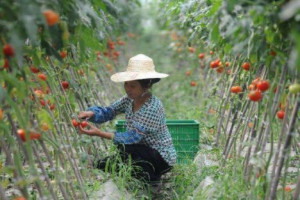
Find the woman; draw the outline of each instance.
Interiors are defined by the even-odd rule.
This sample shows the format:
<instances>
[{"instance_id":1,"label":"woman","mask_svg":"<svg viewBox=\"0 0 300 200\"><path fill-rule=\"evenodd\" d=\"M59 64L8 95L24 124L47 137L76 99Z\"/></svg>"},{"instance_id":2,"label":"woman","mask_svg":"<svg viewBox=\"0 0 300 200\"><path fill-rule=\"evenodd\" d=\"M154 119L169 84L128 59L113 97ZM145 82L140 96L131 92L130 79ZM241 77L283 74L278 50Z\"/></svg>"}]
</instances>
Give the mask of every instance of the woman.
<instances>
[{"instance_id":1,"label":"woman","mask_svg":"<svg viewBox=\"0 0 300 200\"><path fill-rule=\"evenodd\" d=\"M125 162L130 155L132 160L132 164L141 168L141 173L136 173L138 178L142 178L148 182L156 182L160 181L161 175L171 169L176 162L176 153L172 141L171 136L166 125L165 115L163 106L160 100L149 92L154 83L157 83L160 79L169 76L166 74L155 72L155 67L152 59L142 54L133 57L129 60L127 70L124 72L117 73L111 76L111 80L115 82L124 82L124 88L127 95L118 100L108 107L100 107L94 106L89 108L84 112L80 112L78 118L86 118L95 123L102 123L111 120L117 115L124 112L126 116L126 132L122 133L111 133L102 131L94 126L88 124L87 129L80 127L80 131L84 134L110 139L116 144L120 150L121 156ZM97 168L104 169L108 159L98 161Z\"/></svg>"}]
</instances>

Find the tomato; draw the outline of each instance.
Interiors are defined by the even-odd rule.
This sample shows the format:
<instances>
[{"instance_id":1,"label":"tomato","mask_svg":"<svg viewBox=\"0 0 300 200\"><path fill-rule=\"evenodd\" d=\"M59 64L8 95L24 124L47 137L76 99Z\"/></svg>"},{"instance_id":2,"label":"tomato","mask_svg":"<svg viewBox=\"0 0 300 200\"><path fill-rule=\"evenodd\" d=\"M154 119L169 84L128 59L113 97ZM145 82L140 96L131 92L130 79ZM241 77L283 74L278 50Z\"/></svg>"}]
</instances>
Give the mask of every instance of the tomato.
<instances>
[{"instance_id":1,"label":"tomato","mask_svg":"<svg viewBox=\"0 0 300 200\"><path fill-rule=\"evenodd\" d=\"M26 200L26 198L24 197L17 197L12 200Z\"/></svg>"},{"instance_id":2,"label":"tomato","mask_svg":"<svg viewBox=\"0 0 300 200\"><path fill-rule=\"evenodd\" d=\"M66 81L62 81L62 83L61 84L64 89L68 89L69 87L69 83Z\"/></svg>"},{"instance_id":3,"label":"tomato","mask_svg":"<svg viewBox=\"0 0 300 200\"><path fill-rule=\"evenodd\" d=\"M3 48L3 52L5 56L10 57L14 56L15 52L14 53L14 48L9 44L5 44Z\"/></svg>"},{"instance_id":4,"label":"tomato","mask_svg":"<svg viewBox=\"0 0 300 200\"><path fill-rule=\"evenodd\" d=\"M123 41L117 41L117 44L120 45L125 45L125 42Z\"/></svg>"},{"instance_id":5,"label":"tomato","mask_svg":"<svg viewBox=\"0 0 300 200\"><path fill-rule=\"evenodd\" d=\"M38 89L34 91L35 95L39 98L41 98L45 96L42 90L38 90Z\"/></svg>"},{"instance_id":6,"label":"tomato","mask_svg":"<svg viewBox=\"0 0 300 200\"><path fill-rule=\"evenodd\" d=\"M0 109L0 121L2 121L3 117L3 112L1 108Z\"/></svg>"},{"instance_id":7,"label":"tomato","mask_svg":"<svg viewBox=\"0 0 300 200\"><path fill-rule=\"evenodd\" d=\"M38 139L42 136L41 135L40 133L31 132L30 135L29 135L31 140Z\"/></svg>"},{"instance_id":8,"label":"tomato","mask_svg":"<svg viewBox=\"0 0 300 200\"><path fill-rule=\"evenodd\" d=\"M206 56L205 55L204 53L200 53L198 56L199 59L202 59Z\"/></svg>"},{"instance_id":9,"label":"tomato","mask_svg":"<svg viewBox=\"0 0 300 200\"><path fill-rule=\"evenodd\" d=\"M191 53L194 53L195 52L195 48L191 47L188 47L188 51Z\"/></svg>"},{"instance_id":10,"label":"tomato","mask_svg":"<svg viewBox=\"0 0 300 200\"><path fill-rule=\"evenodd\" d=\"M225 69L221 66L216 69L216 70L218 73L222 73L224 70Z\"/></svg>"},{"instance_id":11,"label":"tomato","mask_svg":"<svg viewBox=\"0 0 300 200\"><path fill-rule=\"evenodd\" d=\"M17 133L21 139L22 141L26 141L25 132L25 130L23 129L19 129L18 128Z\"/></svg>"},{"instance_id":12,"label":"tomato","mask_svg":"<svg viewBox=\"0 0 300 200\"><path fill-rule=\"evenodd\" d=\"M277 112L277 116L279 119L283 119L285 114L286 113L282 110L280 110Z\"/></svg>"},{"instance_id":13,"label":"tomato","mask_svg":"<svg viewBox=\"0 0 300 200\"><path fill-rule=\"evenodd\" d=\"M119 57L120 53L119 51L114 51L113 54L115 57Z\"/></svg>"},{"instance_id":14,"label":"tomato","mask_svg":"<svg viewBox=\"0 0 300 200\"><path fill-rule=\"evenodd\" d=\"M4 60L4 63L3 67L4 69L8 69L10 66L9 61L6 57Z\"/></svg>"},{"instance_id":15,"label":"tomato","mask_svg":"<svg viewBox=\"0 0 300 200\"><path fill-rule=\"evenodd\" d=\"M58 23L59 21L59 17L58 13L55 12L51 10L47 10L43 12L44 15L46 19L48 25L51 26L52 26Z\"/></svg>"},{"instance_id":16,"label":"tomato","mask_svg":"<svg viewBox=\"0 0 300 200\"><path fill-rule=\"evenodd\" d=\"M252 85L253 83L256 87L259 81L260 83L261 78L259 77L258 77L252 81Z\"/></svg>"},{"instance_id":17,"label":"tomato","mask_svg":"<svg viewBox=\"0 0 300 200\"><path fill-rule=\"evenodd\" d=\"M213 55L215 53L212 51L210 51L210 55Z\"/></svg>"},{"instance_id":18,"label":"tomato","mask_svg":"<svg viewBox=\"0 0 300 200\"><path fill-rule=\"evenodd\" d=\"M285 188L284 186L284 190L287 192L290 192L292 190L290 186L286 186Z\"/></svg>"},{"instance_id":19,"label":"tomato","mask_svg":"<svg viewBox=\"0 0 300 200\"><path fill-rule=\"evenodd\" d=\"M33 66L31 66L30 69L33 73L37 73L41 71L37 68Z\"/></svg>"},{"instance_id":20,"label":"tomato","mask_svg":"<svg viewBox=\"0 0 300 200\"><path fill-rule=\"evenodd\" d=\"M43 123L42 126L42 130L46 131L49 130L49 127L47 123Z\"/></svg>"},{"instance_id":21,"label":"tomato","mask_svg":"<svg viewBox=\"0 0 300 200\"><path fill-rule=\"evenodd\" d=\"M212 68L216 68L220 66L221 66L221 64L220 59L217 59L215 60L210 63L210 67Z\"/></svg>"},{"instance_id":22,"label":"tomato","mask_svg":"<svg viewBox=\"0 0 300 200\"><path fill-rule=\"evenodd\" d=\"M54 110L55 108L55 104L53 104L50 106L50 110Z\"/></svg>"},{"instance_id":23,"label":"tomato","mask_svg":"<svg viewBox=\"0 0 300 200\"><path fill-rule=\"evenodd\" d=\"M231 88L231 92L234 93L238 93L242 92L242 88L239 86L232 86Z\"/></svg>"},{"instance_id":24,"label":"tomato","mask_svg":"<svg viewBox=\"0 0 300 200\"><path fill-rule=\"evenodd\" d=\"M276 52L273 50L271 50L270 53L270 55L275 56L276 56Z\"/></svg>"},{"instance_id":25,"label":"tomato","mask_svg":"<svg viewBox=\"0 0 300 200\"><path fill-rule=\"evenodd\" d=\"M261 91L263 92L269 89L270 85L268 80L261 80L263 81L259 81L257 84L257 88Z\"/></svg>"},{"instance_id":26,"label":"tomato","mask_svg":"<svg viewBox=\"0 0 300 200\"><path fill-rule=\"evenodd\" d=\"M47 77L45 74L41 73L37 75L39 76L38 77L42 80L46 81Z\"/></svg>"},{"instance_id":27,"label":"tomato","mask_svg":"<svg viewBox=\"0 0 300 200\"><path fill-rule=\"evenodd\" d=\"M88 123L86 122L88 121L82 121L80 124L81 127L84 128L86 127Z\"/></svg>"},{"instance_id":28,"label":"tomato","mask_svg":"<svg viewBox=\"0 0 300 200\"><path fill-rule=\"evenodd\" d=\"M289 92L293 94L296 94L300 92L300 84L296 83L295 83L289 86Z\"/></svg>"},{"instance_id":29,"label":"tomato","mask_svg":"<svg viewBox=\"0 0 300 200\"><path fill-rule=\"evenodd\" d=\"M41 98L40 103L43 107L44 106L46 105L46 102L42 99Z\"/></svg>"},{"instance_id":30,"label":"tomato","mask_svg":"<svg viewBox=\"0 0 300 200\"><path fill-rule=\"evenodd\" d=\"M226 67L229 67L230 63L231 62L226 61L225 64Z\"/></svg>"},{"instance_id":31,"label":"tomato","mask_svg":"<svg viewBox=\"0 0 300 200\"><path fill-rule=\"evenodd\" d=\"M65 58L67 55L67 51L61 51L60 54L61 58Z\"/></svg>"},{"instance_id":32,"label":"tomato","mask_svg":"<svg viewBox=\"0 0 300 200\"><path fill-rule=\"evenodd\" d=\"M186 76L190 76L191 75L191 71L187 71L185 72Z\"/></svg>"},{"instance_id":33,"label":"tomato","mask_svg":"<svg viewBox=\"0 0 300 200\"><path fill-rule=\"evenodd\" d=\"M242 64L242 68L247 71L250 69L250 63L248 62L246 62Z\"/></svg>"},{"instance_id":34,"label":"tomato","mask_svg":"<svg viewBox=\"0 0 300 200\"><path fill-rule=\"evenodd\" d=\"M191 81L190 84L193 88L194 87L197 85L196 81Z\"/></svg>"},{"instance_id":35,"label":"tomato","mask_svg":"<svg viewBox=\"0 0 300 200\"><path fill-rule=\"evenodd\" d=\"M76 121L76 119L72 119L72 123L74 127L75 127L79 126L79 122Z\"/></svg>"},{"instance_id":36,"label":"tomato","mask_svg":"<svg viewBox=\"0 0 300 200\"><path fill-rule=\"evenodd\" d=\"M249 92L248 96L251 101L256 101L254 102L259 101L260 101L262 97L261 91L259 90L253 90Z\"/></svg>"},{"instance_id":37,"label":"tomato","mask_svg":"<svg viewBox=\"0 0 300 200\"><path fill-rule=\"evenodd\" d=\"M252 84L251 83L248 87L248 90L255 90L256 89L256 85Z\"/></svg>"}]
</instances>

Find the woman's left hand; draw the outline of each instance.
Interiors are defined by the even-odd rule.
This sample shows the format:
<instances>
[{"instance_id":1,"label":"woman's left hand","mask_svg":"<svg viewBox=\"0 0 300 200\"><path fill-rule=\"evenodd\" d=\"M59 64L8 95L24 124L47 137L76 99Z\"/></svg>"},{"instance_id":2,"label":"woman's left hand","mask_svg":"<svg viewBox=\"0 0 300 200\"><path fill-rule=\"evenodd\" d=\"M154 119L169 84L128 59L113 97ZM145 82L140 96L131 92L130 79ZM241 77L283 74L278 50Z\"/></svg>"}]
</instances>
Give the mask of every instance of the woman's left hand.
<instances>
[{"instance_id":1,"label":"woman's left hand","mask_svg":"<svg viewBox=\"0 0 300 200\"><path fill-rule=\"evenodd\" d=\"M84 127L82 127L81 123L79 126L80 133L81 133L92 136L98 135L99 132L101 132L100 129L99 129L96 127L86 122L86 126Z\"/></svg>"}]
</instances>

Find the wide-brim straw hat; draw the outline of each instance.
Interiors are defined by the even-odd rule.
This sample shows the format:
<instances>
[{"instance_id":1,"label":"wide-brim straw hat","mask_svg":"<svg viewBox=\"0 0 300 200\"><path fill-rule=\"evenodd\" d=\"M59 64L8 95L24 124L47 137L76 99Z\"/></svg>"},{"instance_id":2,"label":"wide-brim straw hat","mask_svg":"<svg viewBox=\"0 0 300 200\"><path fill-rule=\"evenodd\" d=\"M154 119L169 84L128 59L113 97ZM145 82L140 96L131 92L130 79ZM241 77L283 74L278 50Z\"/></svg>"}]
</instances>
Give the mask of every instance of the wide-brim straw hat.
<instances>
[{"instance_id":1,"label":"wide-brim straw hat","mask_svg":"<svg viewBox=\"0 0 300 200\"><path fill-rule=\"evenodd\" d=\"M125 72L122 72L116 73L111 76L111 80L115 82L121 82L137 80L145 79L160 78L164 78L169 76L168 74L160 73L159 73L155 71L155 67L152 59L149 57L143 54L139 54L129 59L127 68Z\"/></svg>"}]
</instances>

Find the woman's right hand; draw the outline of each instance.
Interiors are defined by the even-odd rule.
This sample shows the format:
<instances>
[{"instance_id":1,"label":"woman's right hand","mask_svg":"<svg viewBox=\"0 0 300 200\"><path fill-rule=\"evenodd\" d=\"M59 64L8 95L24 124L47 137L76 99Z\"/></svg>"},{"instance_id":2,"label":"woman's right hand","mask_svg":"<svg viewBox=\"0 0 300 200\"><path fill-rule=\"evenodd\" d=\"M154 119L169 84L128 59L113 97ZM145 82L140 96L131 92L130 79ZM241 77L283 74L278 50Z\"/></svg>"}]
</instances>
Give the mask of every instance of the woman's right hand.
<instances>
[{"instance_id":1,"label":"woman's right hand","mask_svg":"<svg viewBox=\"0 0 300 200\"><path fill-rule=\"evenodd\" d=\"M92 111L83 111L79 113L78 118L81 119L86 119L86 120L90 118L94 115L94 112Z\"/></svg>"}]
</instances>

